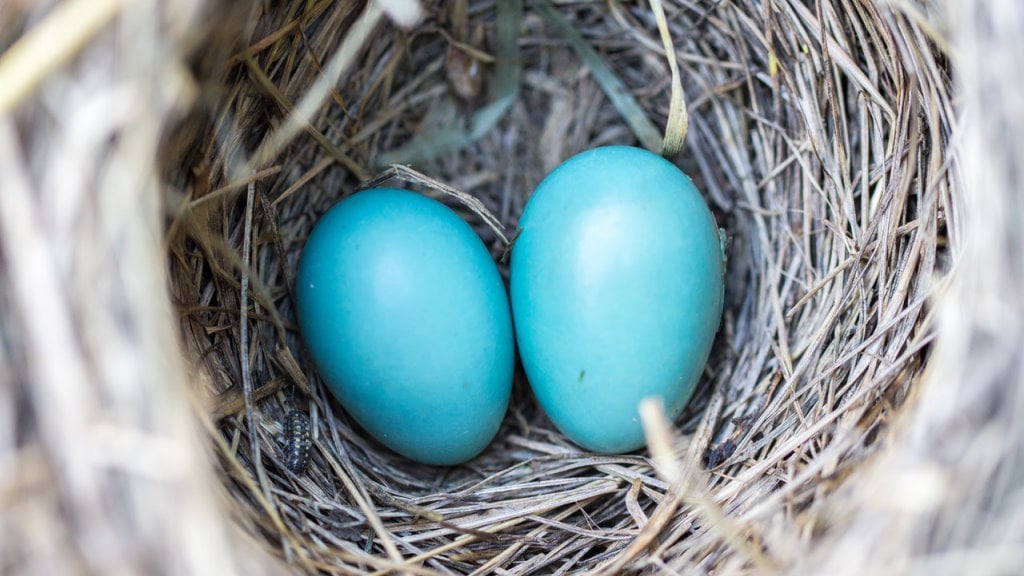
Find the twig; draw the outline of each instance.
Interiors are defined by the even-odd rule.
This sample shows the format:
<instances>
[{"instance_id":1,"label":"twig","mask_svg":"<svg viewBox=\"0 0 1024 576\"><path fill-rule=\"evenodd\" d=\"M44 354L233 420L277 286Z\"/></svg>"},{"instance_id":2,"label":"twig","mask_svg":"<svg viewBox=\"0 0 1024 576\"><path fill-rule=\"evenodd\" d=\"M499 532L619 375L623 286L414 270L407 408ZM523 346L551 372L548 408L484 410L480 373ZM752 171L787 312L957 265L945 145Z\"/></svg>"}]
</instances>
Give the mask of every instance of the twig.
<instances>
[{"instance_id":1,"label":"twig","mask_svg":"<svg viewBox=\"0 0 1024 576\"><path fill-rule=\"evenodd\" d=\"M68 0L59 4L46 18L0 55L0 111L0 115L6 114L34 91L50 74L70 60L133 0Z\"/></svg>"}]
</instances>

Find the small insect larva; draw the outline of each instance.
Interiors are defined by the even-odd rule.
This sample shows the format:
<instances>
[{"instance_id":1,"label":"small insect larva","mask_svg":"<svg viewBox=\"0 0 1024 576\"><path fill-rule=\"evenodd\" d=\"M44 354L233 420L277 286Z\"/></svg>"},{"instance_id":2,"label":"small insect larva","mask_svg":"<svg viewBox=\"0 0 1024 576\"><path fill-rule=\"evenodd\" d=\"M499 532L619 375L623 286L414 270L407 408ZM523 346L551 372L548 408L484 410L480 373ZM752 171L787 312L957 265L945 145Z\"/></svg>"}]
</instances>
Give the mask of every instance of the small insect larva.
<instances>
[{"instance_id":1,"label":"small insect larva","mask_svg":"<svg viewBox=\"0 0 1024 576\"><path fill-rule=\"evenodd\" d=\"M304 472L309 461L311 442L309 417L303 412L297 409L293 409L285 416L284 427L285 455L285 464L288 469L297 474Z\"/></svg>"}]
</instances>

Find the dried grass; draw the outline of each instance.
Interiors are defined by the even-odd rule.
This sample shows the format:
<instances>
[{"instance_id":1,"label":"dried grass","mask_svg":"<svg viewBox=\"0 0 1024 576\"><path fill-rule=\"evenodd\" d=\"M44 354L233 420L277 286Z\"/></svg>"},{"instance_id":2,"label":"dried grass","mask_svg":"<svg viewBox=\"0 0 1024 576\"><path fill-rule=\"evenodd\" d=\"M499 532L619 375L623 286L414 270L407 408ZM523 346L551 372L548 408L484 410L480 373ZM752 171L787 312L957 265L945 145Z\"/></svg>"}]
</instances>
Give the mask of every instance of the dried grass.
<instances>
[{"instance_id":1,"label":"dried grass","mask_svg":"<svg viewBox=\"0 0 1024 576\"><path fill-rule=\"evenodd\" d=\"M622 456L589 455L570 444L546 420L518 376L510 413L491 448L467 465L445 469L410 464L362 434L325 392L301 347L294 323L290 278L305 238L319 214L381 170L378 159L419 136L463 130L457 148L417 161L423 193L465 192L479 200L500 226L456 202L499 259L532 187L558 162L581 149L639 138L543 9L525 6L514 63L489 55L508 52L507 0L427 4L419 24L398 28L411 3L374 6L323 0L258 4L135 0L96 38L0 118L0 361L0 459L0 521L0 570L30 573L271 573L289 568L302 573L765 573L1012 572L1020 559L1018 390L1020 379L1019 151L1009 127L1024 125L1013 104L1019 71L1006 78L1024 20L1012 0L977 9L924 2L663 1L688 108L689 134L679 163L693 176L732 237L724 328L697 396L680 422L664 423L648 415L649 450ZM554 8L591 47L656 127L668 121L673 78L655 18L646 3L561 3ZM313 456L305 471L289 471L281 431L286 413L297 408L312 416ZM0 41L6 46L47 13L45 7L14 4L0 19ZM466 72L476 57L486 85L457 95L447 79ZM950 73L962 83L963 119L954 109ZM508 78L522 78L506 106Z\"/></svg>"}]
</instances>

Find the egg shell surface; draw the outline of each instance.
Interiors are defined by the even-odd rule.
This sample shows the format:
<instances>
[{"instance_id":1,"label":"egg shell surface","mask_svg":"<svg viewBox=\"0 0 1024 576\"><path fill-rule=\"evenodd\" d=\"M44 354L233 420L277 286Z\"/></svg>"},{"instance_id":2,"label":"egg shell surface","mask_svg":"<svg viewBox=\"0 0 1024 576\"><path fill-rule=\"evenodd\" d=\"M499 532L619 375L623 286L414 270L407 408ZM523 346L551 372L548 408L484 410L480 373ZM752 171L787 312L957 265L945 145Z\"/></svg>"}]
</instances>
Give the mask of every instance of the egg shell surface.
<instances>
[{"instance_id":1,"label":"egg shell surface","mask_svg":"<svg viewBox=\"0 0 1024 576\"><path fill-rule=\"evenodd\" d=\"M645 441L637 404L647 396L660 396L671 419L679 415L691 396L707 361L721 318L724 296L723 257L718 228L708 207L688 176L667 160L645 150L624 146L595 148L572 157L550 173L534 191L519 222L521 230L511 254L511 300L520 357L531 387L543 409L561 432L586 449L604 453L621 453L640 448Z\"/></svg>"},{"instance_id":2,"label":"egg shell surface","mask_svg":"<svg viewBox=\"0 0 1024 576\"><path fill-rule=\"evenodd\" d=\"M499 428L509 401L514 364L514 340L507 292L495 264L482 241L465 221L444 204L410 191L382 188L358 192L335 205L317 222L301 257L296 280L298 317L305 344L326 385L350 415L376 439L405 457L431 465L452 465L471 459L485 448Z\"/></svg>"}]
</instances>

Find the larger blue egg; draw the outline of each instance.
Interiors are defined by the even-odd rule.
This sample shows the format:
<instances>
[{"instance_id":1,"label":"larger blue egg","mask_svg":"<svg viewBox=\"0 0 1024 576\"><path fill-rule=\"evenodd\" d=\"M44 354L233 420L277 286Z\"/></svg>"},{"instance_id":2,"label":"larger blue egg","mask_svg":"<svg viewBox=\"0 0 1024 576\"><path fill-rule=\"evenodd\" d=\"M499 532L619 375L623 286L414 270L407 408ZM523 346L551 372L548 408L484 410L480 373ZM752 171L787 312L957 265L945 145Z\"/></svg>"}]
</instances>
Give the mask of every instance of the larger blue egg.
<instances>
[{"instance_id":1,"label":"larger blue egg","mask_svg":"<svg viewBox=\"0 0 1024 576\"><path fill-rule=\"evenodd\" d=\"M644 397L660 396L671 419L679 415L691 396L706 363L721 319L723 303L723 259L719 231L709 208L688 177L666 159L635 147L614 146L592 149L569 159L544 178L529 200L520 221L520 233L511 253L511 300L521 360L534 393L555 426L583 448L608 454L635 450L645 443L637 405Z\"/></svg>"},{"instance_id":2,"label":"larger blue egg","mask_svg":"<svg viewBox=\"0 0 1024 576\"><path fill-rule=\"evenodd\" d=\"M449 465L465 462L483 450L497 432L509 402L514 363L514 341L507 292L496 266L480 238L455 212L437 201L409 191L394 189L372 189L352 195L331 208L318 222L305 245L296 280L299 324L307 347L326 385L349 414L380 442L408 458L428 464Z\"/></svg>"}]
</instances>

